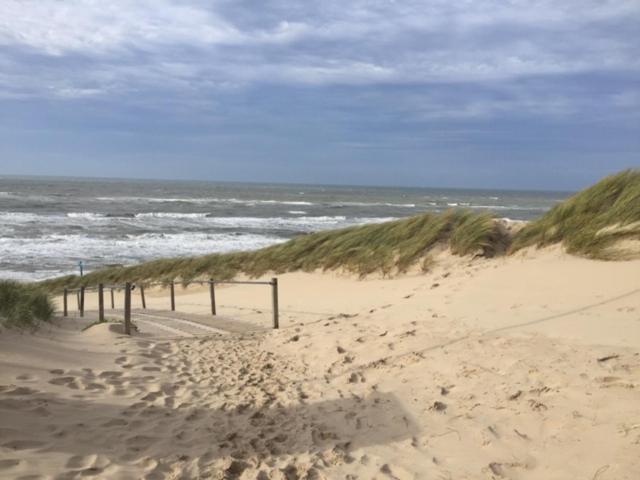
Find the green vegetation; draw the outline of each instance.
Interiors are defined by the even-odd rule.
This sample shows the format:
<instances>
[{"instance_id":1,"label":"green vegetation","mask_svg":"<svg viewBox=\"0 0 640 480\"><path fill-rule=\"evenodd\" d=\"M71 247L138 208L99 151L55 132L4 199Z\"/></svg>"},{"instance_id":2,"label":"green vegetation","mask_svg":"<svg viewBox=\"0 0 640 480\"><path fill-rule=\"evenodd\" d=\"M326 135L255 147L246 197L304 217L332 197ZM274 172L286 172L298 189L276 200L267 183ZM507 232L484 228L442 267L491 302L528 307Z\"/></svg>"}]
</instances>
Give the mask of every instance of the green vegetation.
<instances>
[{"instance_id":1,"label":"green vegetation","mask_svg":"<svg viewBox=\"0 0 640 480\"><path fill-rule=\"evenodd\" d=\"M414 264L428 271L433 262L432 250L437 246L447 247L456 255L478 254L487 257L502 254L508 250L514 252L525 247L562 243L570 253L601 259L625 258L630 255L620 249L621 240L640 241L640 170L628 170L607 178L558 205L539 219L530 223L512 237L492 215L474 213L463 210L451 210L439 215L426 214L381 224L354 227L299 236L287 242L256 251L209 255L187 258L163 259L128 267L110 267L89 274L84 277L68 276L46 281L42 285L54 290L82 285L119 284L126 282L165 281L176 280L186 282L198 278L230 279L242 273L255 277L270 273L340 269L363 276L376 272L386 275L405 272Z\"/></svg>"},{"instance_id":2,"label":"green vegetation","mask_svg":"<svg viewBox=\"0 0 640 480\"><path fill-rule=\"evenodd\" d=\"M545 246L561 242L569 253L600 259L622 259L637 255L637 249L623 249L624 241L640 241L640 169L624 171L618 174L607 177L588 189L582 191L553 208L539 219L525 226L515 237L512 247L512 252L530 246Z\"/></svg>"},{"instance_id":3,"label":"green vegetation","mask_svg":"<svg viewBox=\"0 0 640 480\"><path fill-rule=\"evenodd\" d=\"M508 245L508 237L502 227L491 215L451 210L440 215L426 214L381 224L360 226L299 236L287 242L256 251L208 255L199 257L157 260L130 267L105 268L80 278L73 275L44 282L47 287L58 290L65 286L94 285L101 282L111 284L129 281L168 281L176 279L186 282L195 278L215 278L221 280L230 279L241 273L256 277L270 272L281 273L300 270L304 271L341 269L363 276L377 271L387 275L397 272L403 272L421 260L425 269L430 263L427 255L437 245L448 246L457 255L477 254L491 256L504 252Z\"/></svg>"},{"instance_id":4,"label":"green vegetation","mask_svg":"<svg viewBox=\"0 0 640 480\"><path fill-rule=\"evenodd\" d=\"M53 306L47 294L40 288L33 285L27 285L12 281L6 281L0 280L0 325L11 327L36 327L39 322L44 321L48 321L52 318L54 311Z\"/></svg>"}]
</instances>

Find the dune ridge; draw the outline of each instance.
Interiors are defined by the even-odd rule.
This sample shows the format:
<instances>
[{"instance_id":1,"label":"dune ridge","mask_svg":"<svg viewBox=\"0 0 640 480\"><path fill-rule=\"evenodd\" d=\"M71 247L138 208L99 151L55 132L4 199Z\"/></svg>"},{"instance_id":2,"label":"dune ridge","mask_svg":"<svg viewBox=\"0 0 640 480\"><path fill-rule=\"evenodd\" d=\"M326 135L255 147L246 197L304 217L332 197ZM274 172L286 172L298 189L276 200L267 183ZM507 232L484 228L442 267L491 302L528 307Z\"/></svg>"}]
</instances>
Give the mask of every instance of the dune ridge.
<instances>
[{"instance_id":1,"label":"dune ridge","mask_svg":"<svg viewBox=\"0 0 640 480\"><path fill-rule=\"evenodd\" d=\"M515 252L529 246L541 247L560 243L571 253L599 259L620 259L637 258L640 254L637 247L640 240L640 170L624 171L606 178L561 203L540 218L525 225L514 225L487 214L464 210L450 210L442 214L424 214L395 221L302 235L287 242L254 251L157 260L127 267L111 267L92 272L84 277L70 276L49 280L42 283L48 289L59 290L65 286L94 285L100 282L111 283L180 280L186 282L198 278L230 279L242 274L257 277L270 272L280 273L297 271L334 270L338 269L361 276L379 273L388 276L402 274L418 264L425 272L431 267L434 254L444 248L457 255L476 255L491 257Z\"/></svg>"}]
</instances>

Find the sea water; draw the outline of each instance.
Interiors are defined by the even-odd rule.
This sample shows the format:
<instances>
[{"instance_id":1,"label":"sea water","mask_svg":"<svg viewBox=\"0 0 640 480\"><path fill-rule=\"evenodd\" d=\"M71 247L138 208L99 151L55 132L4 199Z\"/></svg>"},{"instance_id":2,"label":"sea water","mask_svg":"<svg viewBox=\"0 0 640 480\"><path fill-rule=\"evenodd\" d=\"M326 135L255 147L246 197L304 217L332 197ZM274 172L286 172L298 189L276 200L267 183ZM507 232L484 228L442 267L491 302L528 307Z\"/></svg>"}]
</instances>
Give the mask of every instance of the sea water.
<instances>
[{"instance_id":1,"label":"sea water","mask_svg":"<svg viewBox=\"0 0 640 480\"><path fill-rule=\"evenodd\" d=\"M297 235L355 225L382 222L426 212L439 212L456 207L492 212L497 216L514 220L530 220L542 214L571 193L559 192L345 186L260 184L169 181L25 177L0 177L0 278L36 280L78 272L78 262L82 260L85 271L113 264L129 265L152 259L257 249L285 241Z\"/></svg>"}]
</instances>

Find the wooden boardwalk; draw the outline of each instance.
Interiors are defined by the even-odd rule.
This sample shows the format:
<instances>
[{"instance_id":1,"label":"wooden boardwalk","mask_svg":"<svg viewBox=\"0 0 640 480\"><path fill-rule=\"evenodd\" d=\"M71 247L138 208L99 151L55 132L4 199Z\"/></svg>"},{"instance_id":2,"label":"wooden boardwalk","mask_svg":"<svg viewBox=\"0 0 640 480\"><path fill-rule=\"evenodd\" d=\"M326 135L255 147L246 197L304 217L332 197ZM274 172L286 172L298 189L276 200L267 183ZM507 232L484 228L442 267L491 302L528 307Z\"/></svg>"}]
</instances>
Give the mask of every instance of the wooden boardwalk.
<instances>
[{"instance_id":1,"label":"wooden boardwalk","mask_svg":"<svg viewBox=\"0 0 640 480\"><path fill-rule=\"evenodd\" d=\"M263 327L252 323L245 322L222 316L201 315L174 311L144 309L132 309L132 319L134 323L138 325L140 330L144 332L144 327L151 327L155 329L163 330L167 333L172 333L177 336L193 336L217 334L243 333L268 329L268 319Z\"/></svg>"},{"instance_id":2,"label":"wooden boardwalk","mask_svg":"<svg viewBox=\"0 0 640 480\"><path fill-rule=\"evenodd\" d=\"M69 318L69 305L68 298L69 294L76 293L79 317L85 318L85 295L90 292L98 292L98 320L106 321L104 292L106 288L110 293L111 307L111 314L120 311L114 308L114 292L119 289L124 291L124 307L122 311L125 334L130 335L132 331L132 319L136 319L138 323L169 332L180 335L184 334L189 336L216 333L220 334L262 330L261 326L234 321L216 315L215 285L220 284L247 285L270 285L272 294L272 320L274 329L279 329L278 280L275 276L269 281L228 280L218 281L211 279L207 281L197 280L184 284L185 287L192 283L209 286L211 316L182 313L176 312L175 291L175 282L171 281L169 285L171 314L166 314L164 310L146 310L145 287L164 285L160 283L138 284L141 298L142 310L133 311L131 301L131 292L137 285L127 281L124 285L105 285L101 282L96 286L90 286L82 285L78 288L69 289L65 287L63 294L63 317Z\"/></svg>"},{"instance_id":3,"label":"wooden boardwalk","mask_svg":"<svg viewBox=\"0 0 640 480\"><path fill-rule=\"evenodd\" d=\"M139 333L157 337L193 337L197 336L239 334L250 332L265 331L270 329L269 320L265 319L264 324L252 323L218 315L214 316L164 310L144 309L132 309L131 314L132 322L137 326ZM105 311L107 321L121 321L123 314L123 309L114 309ZM98 311L86 311L82 321L88 325L98 320ZM66 318L80 319L76 311Z\"/></svg>"}]
</instances>

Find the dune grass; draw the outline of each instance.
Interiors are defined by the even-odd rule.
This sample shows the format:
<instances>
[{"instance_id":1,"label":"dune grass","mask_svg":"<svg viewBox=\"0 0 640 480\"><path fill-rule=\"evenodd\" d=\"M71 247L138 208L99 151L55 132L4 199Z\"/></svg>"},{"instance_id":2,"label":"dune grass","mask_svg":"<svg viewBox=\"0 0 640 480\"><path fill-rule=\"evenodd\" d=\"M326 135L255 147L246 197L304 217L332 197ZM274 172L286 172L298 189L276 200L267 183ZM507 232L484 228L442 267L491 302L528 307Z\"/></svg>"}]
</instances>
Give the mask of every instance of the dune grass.
<instances>
[{"instance_id":1,"label":"dune grass","mask_svg":"<svg viewBox=\"0 0 640 480\"><path fill-rule=\"evenodd\" d=\"M386 275L403 272L426 257L431 249L439 244L448 246L454 254L463 255L477 253L488 257L502 252L507 248L508 238L502 226L489 214L480 214L462 210L451 210L441 214L424 214L395 221L302 235L287 242L255 251L223 254L214 254L196 257L156 260L129 267L105 268L81 277L69 276L43 282L49 289L60 290L63 286L94 285L98 283L116 284L128 281L136 282L177 280L186 282L196 278L230 279L242 273L255 277L270 273L341 269L362 276L376 272ZM423 262L425 268L430 262Z\"/></svg>"},{"instance_id":2,"label":"dune grass","mask_svg":"<svg viewBox=\"0 0 640 480\"><path fill-rule=\"evenodd\" d=\"M479 254L486 257L512 252L531 246L541 247L561 242L570 253L601 259L625 259L628 255L615 247L625 240L640 243L640 170L628 170L607 178L561 203L537 220L530 223L512 237L492 215L464 210L450 210L441 214L424 214L395 221L302 235L287 242L255 251L157 260L133 266L104 268L81 277L73 276L61 277L43 282L43 286L59 292L63 287L76 287L81 285L120 284L125 282L176 281L188 282L198 278L232 279L240 274L256 277L269 273L341 269L362 276L378 272L388 276L405 272L414 265L421 265L425 271L432 263L430 252L438 245L448 248L456 255Z\"/></svg>"},{"instance_id":3,"label":"dune grass","mask_svg":"<svg viewBox=\"0 0 640 480\"><path fill-rule=\"evenodd\" d=\"M17 282L0 280L0 324L7 327L11 327L32 328L37 326L39 322L51 320L54 312L54 308L47 294L40 288L32 284L24 284Z\"/></svg>"},{"instance_id":4,"label":"dune grass","mask_svg":"<svg viewBox=\"0 0 640 480\"><path fill-rule=\"evenodd\" d=\"M537 246L541 247L561 242L568 253L599 259L622 259L635 256L635 252L626 252L618 247L625 241L640 241L640 169L625 171L605 178L593 186L582 191L553 208L539 219L525 226L514 238L511 251L516 251L529 246Z\"/></svg>"}]
</instances>

